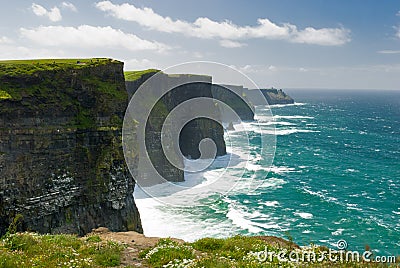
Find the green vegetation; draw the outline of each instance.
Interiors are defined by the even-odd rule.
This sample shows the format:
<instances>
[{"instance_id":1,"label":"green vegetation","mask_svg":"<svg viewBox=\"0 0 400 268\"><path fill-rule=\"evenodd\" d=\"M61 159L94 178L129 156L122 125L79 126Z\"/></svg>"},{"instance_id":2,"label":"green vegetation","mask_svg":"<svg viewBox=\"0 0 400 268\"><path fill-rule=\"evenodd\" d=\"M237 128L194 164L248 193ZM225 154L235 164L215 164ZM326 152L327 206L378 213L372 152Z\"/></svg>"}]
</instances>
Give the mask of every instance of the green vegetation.
<instances>
[{"instance_id":1,"label":"green vegetation","mask_svg":"<svg viewBox=\"0 0 400 268\"><path fill-rule=\"evenodd\" d=\"M278 238L263 239L262 237L252 237L237 236L225 239L205 238L192 243L179 243L169 239L161 239L155 247L142 251L139 257L145 260L152 267L211 267L222 267L226 268L231 267L249 267L253 268L270 267L364 267L388 267L387 264L368 263L339 261L332 262L326 254L324 260L318 261L328 248L322 247L312 246L304 248L299 248L288 241L284 242ZM299 257L300 262L289 261L289 256ZM286 258L288 261L279 261L278 252L283 252L282 258ZM339 257L339 253L334 253L334 256ZM392 264L394 268L397 264ZM269 258L270 255L275 257Z\"/></svg>"},{"instance_id":2,"label":"green vegetation","mask_svg":"<svg viewBox=\"0 0 400 268\"><path fill-rule=\"evenodd\" d=\"M0 61L0 100L10 100L22 104L17 108L27 112L37 112L45 114L56 112L62 114L75 115L70 123L70 127L79 129L96 128L98 114L103 116L112 115L124 105L128 98L121 72L117 73L122 66L121 62L105 58L94 58L92 59L51 59ZM15 113L15 106L9 105L3 105L0 109L0 114ZM110 124L103 127L120 127L123 122L114 118Z\"/></svg>"},{"instance_id":3,"label":"green vegetation","mask_svg":"<svg viewBox=\"0 0 400 268\"><path fill-rule=\"evenodd\" d=\"M325 247L312 246L300 248L290 242L277 238L235 236L226 239L204 238L192 243L182 243L169 238L159 240L155 247L149 248L140 252L139 259L133 258L132 260L140 261L141 266L162 268L184 267L188 268L203 267L239 268L284 267L395 267L398 263L383 263L363 262L360 255L360 262L340 260L341 256L345 256L345 253L334 253L330 256L324 253L329 249ZM103 240L100 236L96 235L80 238L74 235L61 234L57 235L41 235L34 233L14 233L8 232L0 241L0 268L18 267L113 267L121 265L121 260L127 244ZM13 227L8 230L15 229L18 219L12 223ZM299 262L290 261L290 258L297 258ZM331 261L330 258L337 258L337 261Z\"/></svg>"},{"instance_id":4,"label":"green vegetation","mask_svg":"<svg viewBox=\"0 0 400 268\"><path fill-rule=\"evenodd\" d=\"M124 248L123 244L109 241L103 241L97 236L91 236L85 239L72 235L39 235L35 233L18 233L12 234L8 233L0 242L0 268L17 267L112 267L120 265L121 254Z\"/></svg>"},{"instance_id":5,"label":"green vegetation","mask_svg":"<svg viewBox=\"0 0 400 268\"><path fill-rule=\"evenodd\" d=\"M9 93L3 90L0 90L0 101L2 100L11 99L12 97Z\"/></svg>"},{"instance_id":6,"label":"green vegetation","mask_svg":"<svg viewBox=\"0 0 400 268\"><path fill-rule=\"evenodd\" d=\"M16 60L0 61L0 76L9 76L14 77L24 75L30 75L39 71L51 71L58 70L79 69L106 64L113 60L106 58L92 58L90 59L42 59L20 60Z\"/></svg>"},{"instance_id":7,"label":"green vegetation","mask_svg":"<svg viewBox=\"0 0 400 268\"><path fill-rule=\"evenodd\" d=\"M152 265L152 267L164 267L163 265L176 262L182 263L195 258L195 255L192 247L187 245L182 244L178 244L178 243L170 239L160 239L158 243L154 248L146 250L140 253L139 257L146 259L148 263Z\"/></svg>"},{"instance_id":8,"label":"green vegetation","mask_svg":"<svg viewBox=\"0 0 400 268\"><path fill-rule=\"evenodd\" d=\"M55 95L60 94L53 89L68 89L71 85L71 81L67 81L62 78L72 70L78 70L108 64L112 62L118 62L113 60L104 58L95 58L91 59L51 59L29 60L20 60L0 61L0 79L1 87L0 100L3 99L1 96L7 97L7 99L20 100L24 97L37 96L46 97L50 94ZM98 87L100 91L114 94L115 92L111 90L102 83L98 81L92 81L90 85Z\"/></svg>"},{"instance_id":9,"label":"green vegetation","mask_svg":"<svg viewBox=\"0 0 400 268\"><path fill-rule=\"evenodd\" d=\"M135 81L139 79L144 75L150 73L156 73L160 71L161 70L153 69L146 69L148 70L136 71L128 71L124 72L126 82L127 81Z\"/></svg>"}]
</instances>

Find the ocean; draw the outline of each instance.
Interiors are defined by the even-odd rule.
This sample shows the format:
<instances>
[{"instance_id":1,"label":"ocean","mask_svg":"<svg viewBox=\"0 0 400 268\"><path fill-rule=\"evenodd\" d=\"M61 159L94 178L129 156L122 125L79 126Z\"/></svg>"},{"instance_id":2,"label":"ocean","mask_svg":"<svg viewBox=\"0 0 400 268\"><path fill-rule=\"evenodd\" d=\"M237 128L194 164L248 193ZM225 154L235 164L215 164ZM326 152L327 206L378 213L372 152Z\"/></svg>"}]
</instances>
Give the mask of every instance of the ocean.
<instances>
[{"instance_id":1,"label":"ocean","mask_svg":"<svg viewBox=\"0 0 400 268\"><path fill-rule=\"evenodd\" d=\"M248 129L249 143L244 138L244 133L239 130L225 132L229 155L220 157L205 171L185 174L185 182L176 183L184 188L180 191L169 191L169 183L153 186L152 193L159 192L157 199L146 195L147 190L136 187L135 198L141 217L145 236L175 237L190 241L205 237L225 237L235 235L272 235L290 239L300 245L318 244L336 248L337 241L346 240L349 250L363 251L367 245L378 255L400 255L400 91L366 90L293 90L285 91L295 99L296 104L271 106L273 120L262 121L267 110L263 106L256 113L259 122L244 122ZM276 150L272 165L259 154L260 141L256 134L264 129L270 129L272 123L276 128ZM231 191L220 191L220 184L226 181L236 182ZM236 148L234 168L226 169L226 162L233 157L232 148ZM172 199L182 201L183 206L178 206L168 201ZM203 186L206 191L196 192L191 189ZM246 180L256 181L256 184L246 184ZM222 178L217 182L213 181L216 177Z\"/></svg>"}]
</instances>

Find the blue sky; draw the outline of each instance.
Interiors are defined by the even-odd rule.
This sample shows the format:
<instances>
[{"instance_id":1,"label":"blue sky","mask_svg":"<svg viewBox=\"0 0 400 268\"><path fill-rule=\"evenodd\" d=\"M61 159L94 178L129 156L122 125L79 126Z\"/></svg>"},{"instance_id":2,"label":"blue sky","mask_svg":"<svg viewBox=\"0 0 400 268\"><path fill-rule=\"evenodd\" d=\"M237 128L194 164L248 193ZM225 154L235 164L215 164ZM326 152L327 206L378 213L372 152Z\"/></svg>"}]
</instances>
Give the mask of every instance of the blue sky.
<instances>
[{"instance_id":1,"label":"blue sky","mask_svg":"<svg viewBox=\"0 0 400 268\"><path fill-rule=\"evenodd\" d=\"M100 57L110 57L125 61L126 70L150 68L162 69L172 65L194 60L213 61L233 66L253 79L260 87L299 88L387 89L400 89L400 1L384 0L380 1L364 0L309 0L305 1L283 0L255 0L250 2L222 0L218 1L122 0L98 1L46 1L40 0L30 1L22 0L3 3L0 13L0 59L27 58Z\"/></svg>"}]
</instances>

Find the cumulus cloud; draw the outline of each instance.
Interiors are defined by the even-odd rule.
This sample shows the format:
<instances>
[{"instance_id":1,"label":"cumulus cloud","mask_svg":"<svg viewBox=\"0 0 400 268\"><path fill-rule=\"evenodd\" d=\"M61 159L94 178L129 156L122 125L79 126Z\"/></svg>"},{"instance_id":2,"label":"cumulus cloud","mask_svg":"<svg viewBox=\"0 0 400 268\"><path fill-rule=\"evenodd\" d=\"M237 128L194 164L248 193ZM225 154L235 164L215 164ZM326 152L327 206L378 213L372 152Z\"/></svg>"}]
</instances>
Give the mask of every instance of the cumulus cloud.
<instances>
[{"instance_id":1,"label":"cumulus cloud","mask_svg":"<svg viewBox=\"0 0 400 268\"><path fill-rule=\"evenodd\" d=\"M309 27L301 31L295 31L293 35L293 39L290 41L297 43L313 44L322 45L327 45L327 46L331 45L335 46L336 45L341 45L350 41L350 31L346 29L340 28L328 28L316 29Z\"/></svg>"},{"instance_id":2,"label":"cumulus cloud","mask_svg":"<svg viewBox=\"0 0 400 268\"><path fill-rule=\"evenodd\" d=\"M49 10L48 10L42 6L35 3L33 3L31 7L32 10L35 15L43 17L47 17L50 21L55 22L61 21L62 20L62 16L60 11L58 7L54 7Z\"/></svg>"},{"instance_id":3,"label":"cumulus cloud","mask_svg":"<svg viewBox=\"0 0 400 268\"><path fill-rule=\"evenodd\" d=\"M203 17L198 18L193 22L189 22L181 20L174 20L169 17L164 17L156 13L150 8L139 8L131 4L126 3L118 5L108 1L96 2L96 7L109 15L119 19L135 22L149 29L169 33L180 33L192 37L211 39L221 39L220 45L226 45L228 40L230 41L254 38L262 38L270 40L287 40L288 42L332 46L342 45L352 40L350 39L350 30L343 28L325 28L317 29L312 27L308 27L303 30L297 29L297 26L289 23L277 24L266 18L258 19L256 26L239 26L230 21L225 21L219 22Z\"/></svg>"},{"instance_id":4,"label":"cumulus cloud","mask_svg":"<svg viewBox=\"0 0 400 268\"><path fill-rule=\"evenodd\" d=\"M62 8L72 10L70 11L77 12L77 9L74 4L73 4L69 2L62 2L61 5Z\"/></svg>"},{"instance_id":5,"label":"cumulus cloud","mask_svg":"<svg viewBox=\"0 0 400 268\"><path fill-rule=\"evenodd\" d=\"M26 28L20 28L21 36L33 42L43 46L60 47L97 48L95 47L120 48L133 51L142 50L149 50L162 51L170 48L164 44L152 41L142 39L133 34L129 34L109 26L105 27L98 27L86 25L82 25L77 27L51 26L42 26L35 28L28 29Z\"/></svg>"},{"instance_id":6,"label":"cumulus cloud","mask_svg":"<svg viewBox=\"0 0 400 268\"><path fill-rule=\"evenodd\" d=\"M222 40L219 42L222 47L231 48L237 48L245 46L246 44L235 41L229 40Z\"/></svg>"}]
</instances>

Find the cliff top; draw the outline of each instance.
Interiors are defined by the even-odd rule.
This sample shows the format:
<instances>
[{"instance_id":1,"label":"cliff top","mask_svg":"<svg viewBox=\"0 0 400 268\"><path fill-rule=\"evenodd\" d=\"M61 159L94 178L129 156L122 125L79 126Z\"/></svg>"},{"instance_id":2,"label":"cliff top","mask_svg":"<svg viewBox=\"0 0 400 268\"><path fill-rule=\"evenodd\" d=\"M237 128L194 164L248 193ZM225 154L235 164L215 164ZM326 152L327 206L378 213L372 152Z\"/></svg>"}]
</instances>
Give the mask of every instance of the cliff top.
<instances>
[{"instance_id":1,"label":"cliff top","mask_svg":"<svg viewBox=\"0 0 400 268\"><path fill-rule=\"evenodd\" d=\"M110 125L107 123L96 122L98 117L109 117L115 114L123 114L128 97L125 87L122 62L106 58L94 58L90 59L57 59L23 60L0 61L0 113L3 118L10 117L14 118L27 116L44 117L59 117L72 118L68 124L74 127L83 128L93 127L97 125ZM112 121L110 124L115 125Z\"/></svg>"},{"instance_id":2,"label":"cliff top","mask_svg":"<svg viewBox=\"0 0 400 268\"><path fill-rule=\"evenodd\" d=\"M0 77L5 76L16 77L24 75L30 75L37 72L44 71L66 70L71 69L79 69L101 65L106 64L110 62L116 62L118 61L107 58L89 58L87 59L38 59L16 60L12 60L0 61Z\"/></svg>"},{"instance_id":3,"label":"cliff top","mask_svg":"<svg viewBox=\"0 0 400 268\"><path fill-rule=\"evenodd\" d=\"M125 71L124 73L125 77L125 81L135 81L139 79L143 76L147 74L151 74L152 73L154 74L160 71L161 70L153 69L146 69L148 70L132 71Z\"/></svg>"},{"instance_id":4,"label":"cliff top","mask_svg":"<svg viewBox=\"0 0 400 268\"><path fill-rule=\"evenodd\" d=\"M112 65L120 65L122 70L123 63L119 61L107 58L89 58L87 59L42 59L14 60L0 61L0 101L5 100L9 100L18 101L25 97L51 97L74 86L74 81L77 77L85 84L96 84L97 91L108 94L121 95L120 92L113 89L109 82L114 80L109 77L115 74L110 70L108 75L102 79L98 78L105 73L91 71L92 69L106 67ZM76 72L83 73L78 77L72 74ZM60 97L61 100L65 99Z\"/></svg>"},{"instance_id":5,"label":"cliff top","mask_svg":"<svg viewBox=\"0 0 400 268\"><path fill-rule=\"evenodd\" d=\"M130 71L125 71L124 73L126 82L127 81L135 81L141 78L146 75L151 75L161 71L157 69L146 69L148 70ZM207 75L195 74L164 74L166 75L170 78L194 78L192 77L205 78L211 80L211 76Z\"/></svg>"}]
</instances>

